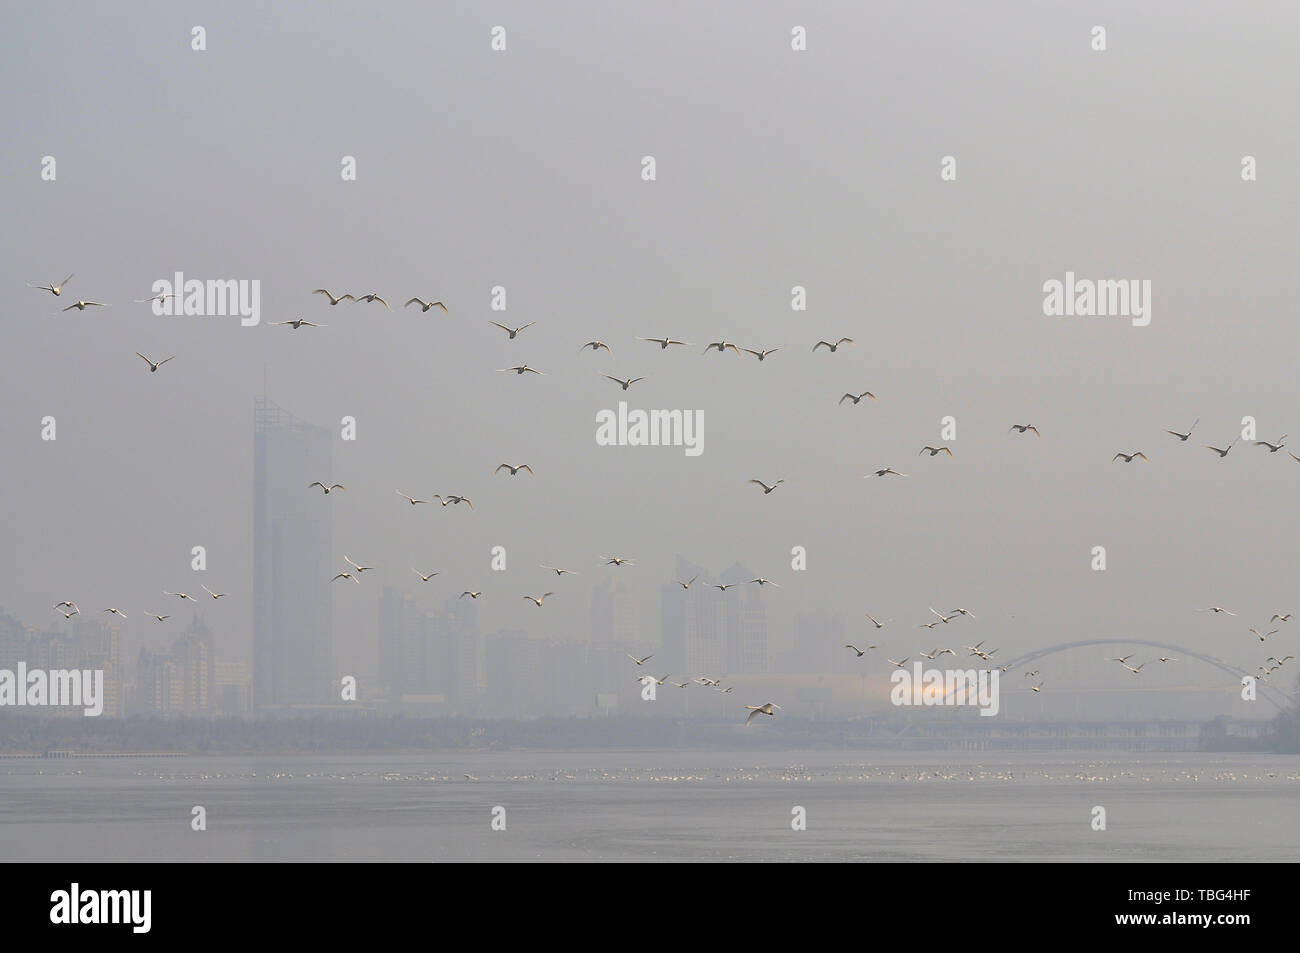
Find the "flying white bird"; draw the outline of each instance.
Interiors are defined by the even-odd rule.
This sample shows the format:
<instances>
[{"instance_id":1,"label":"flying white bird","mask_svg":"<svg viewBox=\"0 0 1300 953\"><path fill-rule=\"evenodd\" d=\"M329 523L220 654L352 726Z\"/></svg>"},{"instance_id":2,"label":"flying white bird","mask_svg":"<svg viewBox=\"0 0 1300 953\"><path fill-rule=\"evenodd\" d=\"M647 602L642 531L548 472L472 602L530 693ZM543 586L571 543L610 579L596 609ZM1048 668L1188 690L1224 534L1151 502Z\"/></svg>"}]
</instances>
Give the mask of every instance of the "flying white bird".
<instances>
[{"instance_id":1,"label":"flying white bird","mask_svg":"<svg viewBox=\"0 0 1300 953\"><path fill-rule=\"evenodd\" d=\"M580 349L580 351L590 348L594 351L604 348L612 357L612 350L607 343L599 340L595 340L585 343Z\"/></svg>"},{"instance_id":2,"label":"flying white bird","mask_svg":"<svg viewBox=\"0 0 1300 953\"><path fill-rule=\"evenodd\" d=\"M628 654L627 657L633 660L638 666L642 665L651 658L654 658L653 654L641 658Z\"/></svg>"},{"instance_id":3,"label":"flying white bird","mask_svg":"<svg viewBox=\"0 0 1300 953\"><path fill-rule=\"evenodd\" d=\"M226 593L218 593L208 588L205 584L201 584L201 588L211 596L215 600L227 595Z\"/></svg>"},{"instance_id":4,"label":"flying white bird","mask_svg":"<svg viewBox=\"0 0 1300 953\"><path fill-rule=\"evenodd\" d=\"M1269 619L1270 623L1276 621L1286 622L1291 620L1293 613L1289 613L1285 614L1275 614Z\"/></svg>"},{"instance_id":5,"label":"flying white bird","mask_svg":"<svg viewBox=\"0 0 1300 953\"><path fill-rule=\"evenodd\" d=\"M865 397L869 397L873 400L877 400L876 396L867 390L859 394L844 393L836 404L841 404L846 400L852 400L855 406Z\"/></svg>"},{"instance_id":6,"label":"flying white bird","mask_svg":"<svg viewBox=\"0 0 1300 953\"><path fill-rule=\"evenodd\" d=\"M1224 613L1232 616L1236 616L1236 613L1219 606L1209 606L1211 607L1199 608L1194 611L1211 611L1217 614Z\"/></svg>"},{"instance_id":7,"label":"flying white bird","mask_svg":"<svg viewBox=\"0 0 1300 953\"><path fill-rule=\"evenodd\" d=\"M304 326L315 327L326 327L326 326L318 324L300 318L294 320L274 322L269 322L273 326L277 326L286 325L290 326L295 330L299 329Z\"/></svg>"},{"instance_id":8,"label":"flying white bird","mask_svg":"<svg viewBox=\"0 0 1300 953\"><path fill-rule=\"evenodd\" d=\"M65 620L70 620L72 616L80 613L79 609L74 607L71 612L66 612L56 607L56 611L58 611L65 616Z\"/></svg>"},{"instance_id":9,"label":"flying white bird","mask_svg":"<svg viewBox=\"0 0 1300 953\"><path fill-rule=\"evenodd\" d=\"M765 703L764 705L758 706L744 706L751 712L746 721L746 727L750 724L757 715L764 714L769 716L774 715L773 709L781 710L780 706L773 703Z\"/></svg>"},{"instance_id":10,"label":"flying white bird","mask_svg":"<svg viewBox=\"0 0 1300 953\"><path fill-rule=\"evenodd\" d=\"M780 484L784 482L784 479L779 479L773 484L769 486L762 481L757 479L750 479L748 483L756 484L762 487L765 495L769 494Z\"/></svg>"},{"instance_id":11,"label":"flying white bird","mask_svg":"<svg viewBox=\"0 0 1300 953\"><path fill-rule=\"evenodd\" d=\"M154 618L158 621L161 622L171 617L165 614L162 615L154 613L146 609L146 614Z\"/></svg>"},{"instance_id":12,"label":"flying white bird","mask_svg":"<svg viewBox=\"0 0 1300 953\"><path fill-rule=\"evenodd\" d=\"M1277 633L1280 630L1271 630L1266 633L1261 633L1257 630L1250 627L1249 631L1257 636L1261 642L1265 641L1267 637Z\"/></svg>"},{"instance_id":13,"label":"flying white bird","mask_svg":"<svg viewBox=\"0 0 1300 953\"><path fill-rule=\"evenodd\" d=\"M77 607L74 601L66 600L56 604L51 608L61 608L63 607L76 609Z\"/></svg>"},{"instance_id":14,"label":"flying white bird","mask_svg":"<svg viewBox=\"0 0 1300 953\"><path fill-rule=\"evenodd\" d=\"M1134 458L1140 458L1144 461L1149 462L1147 457L1140 451L1130 453L1117 452L1112 459L1112 463L1122 457L1125 463L1131 463Z\"/></svg>"},{"instance_id":15,"label":"flying white bird","mask_svg":"<svg viewBox=\"0 0 1300 953\"><path fill-rule=\"evenodd\" d=\"M345 555L345 561L359 574L373 569L375 567L367 567L357 564Z\"/></svg>"},{"instance_id":16,"label":"flying white bird","mask_svg":"<svg viewBox=\"0 0 1300 953\"><path fill-rule=\"evenodd\" d=\"M1119 662L1122 664L1126 663L1134 655L1130 654L1123 657L1112 657L1107 659Z\"/></svg>"},{"instance_id":17,"label":"flying white bird","mask_svg":"<svg viewBox=\"0 0 1300 953\"><path fill-rule=\"evenodd\" d=\"M854 339L843 337L833 343L822 340L820 340L813 346L813 353L821 346L826 346L832 354L837 351L839 346L843 344L855 344Z\"/></svg>"},{"instance_id":18,"label":"flying white bird","mask_svg":"<svg viewBox=\"0 0 1300 953\"><path fill-rule=\"evenodd\" d=\"M706 353L710 350L716 348L721 353L729 348L739 355L741 353L737 345L724 341L710 343L705 348L703 353Z\"/></svg>"},{"instance_id":19,"label":"flying white bird","mask_svg":"<svg viewBox=\"0 0 1300 953\"><path fill-rule=\"evenodd\" d=\"M1027 431L1031 431L1035 433L1036 437L1042 437L1036 426L1031 424L1025 425L1014 424L1010 427L1008 433L1012 430L1016 431L1022 434Z\"/></svg>"},{"instance_id":20,"label":"flying white bird","mask_svg":"<svg viewBox=\"0 0 1300 953\"><path fill-rule=\"evenodd\" d=\"M1278 442L1274 444L1267 441L1259 440L1254 441L1254 445L1267 447L1272 454L1283 448L1284 444L1282 442L1288 435L1284 434L1278 438Z\"/></svg>"},{"instance_id":21,"label":"flying white bird","mask_svg":"<svg viewBox=\"0 0 1300 953\"><path fill-rule=\"evenodd\" d=\"M423 582L427 582L434 577L440 573L438 572L434 572L426 575L426 574L421 573L412 566L412 571L418 576L420 577Z\"/></svg>"},{"instance_id":22,"label":"flying white bird","mask_svg":"<svg viewBox=\"0 0 1300 953\"><path fill-rule=\"evenodd\" d=\"M53 284L44 286L34 285L28 282L28 287L36 288L39 290L45 290L50 291L55 297L60 296L63 288L66 284L75 275L71 274L57 285Z\"/></svg>"},{"instance_id":23,"label":"flying white bird","mask_svg":"<svg viewBox=\"0 0 1300 953\"><path fill-rule=\"evenodd\" d=\"M346 490L345 486L341 484L335 483L328 486L319 481L309 484L309 488L318 486L322 488L325 494L328 495L333 489Z\"/></svg>"},{"instance_id":24,"label":"flying white bird","mask_svg":"<svg viewBox=\"0 0 1300 953\"><path fill-rule=\"evenodd\" d=\"M632 563L632 560L625 557L609 556L603 556L599 558L606 560L606 565L612 564L620 567L625 563Z\"/></svg>"},{"instance_id":25,"label":"flying white bird","mask_svg":"<svg viewBox=\"0 0 1300 953\"><path fill-rule=\"evenodd\" d=\"M738 584L709 584L713 587L725 592L727 589L736 587Z\"/></svg>"},{"instance_id":26,"label":"flying white bird","mask_svg":"<svg viewBox=\"0 0 1300 953\"><path fill-rule=\"evenodd\" d=\"M690 342L685 342L667 337L663 338L651 338L639 337L638 340L660 344L661 350L666 350L670 345L693 346Z\"/></svg>"},{"instance_id":27,"label":"flying white bird","mask_svg":"<svg viewBox=\"0 0 1300 953\"><path fill-rule=\"evenodd\" d=\"M105 303L94 301L78 300L77 302L63 309L64 313L69 310L76 309L83 311L88 307L99 306L111 306Z\"/></svg>"},{"instance_id":28,"label":"flying white bird","mask_svg":"<svg viewBox=\"0 0 1300 953\"><path fill-rule=\"evenodd\" d=\"M902 661L897 661L887 658L888 662L898 668L902 669L910 657L905 657Z\"/></svg>"},{"instance_id":29,"label":"flying white bird","mask_svg":"<svg viewBox=\"0 0 1300 953\"><path fill-rule=\"evenodd\" d=\"M844 647L848 648L854 651L859 658L864 656L865 651L852 644L846 643ZM867 648L872 649L876 648L876 645L872 645Z\"/></svg>"},{"instance_id":30,"label":"flying white bird","mask_svg":"<svg viewBox=\"0 0 1300 953\"><path fill-rule=\"evenodd\" d=\"M1164 431L1176 437L1185 443L1189 438L1196 425L1199 423L1199 416L1194 422L1191 428L1185 433L1169 430Z\"/></svg>"},{"instance_id":31,"label":"flying white bird","mask_svg":"<svg viewBox=\"0 0 1300 953\"><path fill-rule=\"evenodd\" d=\"M174 293L159 293L145 299L133 299L136 303L159 302L168 298L177 298L181 296L175 293Z\"/></svg>"},{"instance_id":32,"label":"flying white bird","mask_svg":"<svg viewBox=\"0 0 1300 953\"><path fill-rule=\"evenodd\" d=\"M197 602L195 598L183 592L176 592L164 591L164 595L171 595L176 596L184 600L194 601Z\"/></svg>"},{"instance_id":33,"label":"flying white bird","mask_svg":"<svg viewBox=\"0 0 1300 953\"><path fill-rule=\"evenodd\" d=\"M777 351L781 350L781 346L776 348L760 350L755 350L747 348L741 348L745 353L749 353L757 357L760 362L764 361L767 356Z\"/></svg>"},{"instance_id":34,"label":"flying white bird","mask_svg":"<svg viewBox=\"0 0 1300 953\"><path fill-rule=\"evenodd\" d=\"M1233 447L1237 441L1235 437L1234 440L1225 448L1221 449L1209 445L1205 445L1205 448L1210 449L1218 454L1222 458L1226 457L1228 453Z\"/></svg>"},{"instance_id":35,"label":"flying white bird","mask_svg":"<svg viewBox=\"0 0 1300 953\"><path fill-rule=\"evenodd\" d=\"M161 366L174 358L174 355L155 363L141 353L135 352L137 356L141 357L149 365L151 373L156 372L160 366Z\"/></svg>"},{"instance_id":36,"label":"flying white bird","mask_svg":"<svg viewBox=\"0 0 1300 953\"><path fill-rule=\"evenodd\" d=\"M111 608L105 608L103 611L112 613L116 615L120 616L124 619L128 618L120 609L109 607Z\"/></svg>"},{"instance_id":37,"label":"flying white bird","mask_svg":"<svg viewBox=\"0 0 1300 953\"><path fill-rule=\"evenodd\" d=\"M391 311L391 306L381 297L375 293L369 293L357 297L356 300L359 304L363 302L368 303L378 302L384 305L387 309Z\"/></svg>"},{"instance_id":38,"label":"flying white bird","mask_svg":"<svg viewBox=\"0 0 1300 953\"><path fill-rule=\"evenodd\" d=\"M1042 687L1043 683L1041 683L1035 686L1031 686L1031 690L1034 692L1040 692Z\"/></svg>"},{"instance_id":39,"label":"flying white bird","mask_svg":"<svg viewBox=\"0 0 1300 953\"><path fill-rule=\"evenodd\" d=\"M905 477L908 475L889 468L884 468L874 471L874 474L870 474L864 475L864 478L868 478L873 475L878 477L882 477L890 474Z\"/></svg>"},{"instance_id":40,"label":"flying white bird","mask_svg":"<svg viewBox=\"0 0 1300 953\"><path fill-rule=\"evenodd\" d=\"M892 619L886 620L886 622L884 623L878 621L873 617L869 614L866 614L866 618L867 618L872 622L876 629L882 629L887 622L892 621Z\"/></svg>"},{"instance_id":41,"label":"flying white bird","mask_svg":"<svg viewBox=\"0 0 1300 953\"><path fill-rule=\"evenodd\" d=\"M975 618L973 614L970 610L959 607L949 611L949 618L955 617L958 614Z\"/></svg>"},{"instance_id":42,"label":"flying white bird","mask_svg":"<svg viewBox=\"0 0 1300 953\"><path fill-rule=\"evenodd\" d=\"M675 580L684 590L688 590L693 583L698 579L698 573L696 576L692 577L689 581L683 582L679 580Z\"/></svg>"},{"instance_id":43,"label":"flying white bird","mask_svg":"<svg viewBox=\"0 0 1300 953\"><path fill-rule=\"evenodd\" d=\"M1122 666L1135 675L1139 674L1141 669L1143 668L1146 663L1142 663L1135 667L1131 667L1126 664Z\"/></svg>"},{"instance_id":44,"label":"flying white bird","mask_svg":"<svg viewBox=\"0 0 1300 953\"><path fill-rule=\"evenodd\" d=\"M454 504L458 505L463 502L468 505L472 511L473 505L469 498L463 496L453 495L448 495L445 497L438 497L443 501L443 505Z\"/></svg>"},{"instance_id":45,"label":"flying white bird","mask_svg":"<svg viewBox=\"0 0 1300 953\"><path fill-rule=\"evenodd\" d=\"M632 384L644 380L644 377L626 379L622 379L608 375L601 375L619 384L624 391L628 390Z\"/></svg>"},{"instance_id":46,"label":"flying white bird","mask_svg":"<svg viewBox=\"0 0 1300 953\"><path fill-rule=\"evenodd\" d=\"M415 505L423 503L427 503L427 501L414 498L403 493L399 490L395 490L395 493L408 501L411 505Z\"/></svg>"},{"instance_id":47,"label":"flying white bird","mask_svg":"<svg viewBox=\"0 0 1300 953\"><path fill-rule=\"evenodd\" d=\"M342 572L333 577L331 581L336 581L339 579L348 579L355 582L359 585L359 579L351 573L347 572Z\"/></svg>"},{"instance_id":48,"label":"flying white bird","mask_svg":"<svg viewBox=\"0 0 1300 953\"><path fill-rule=\"evenodd\" d=\"M531 475L535 475L531 467L526 464L518 465L514 465L507 463L502 463L494 470L494 474L503 469L508 469L511 476L515 475L521 470L526 470Z\"/></svg>"},{"instance_id":49,"label":"flying white bird","mask_svg":"<svg viewBox=\"0 0 1300 953\"><path fill-rule=\"evenodd\" d=\"M556 572L557 576L561 576L564 574L578 574L574 571L550 566L542 565L539 567L545 569Z\"/></svg>"},{"instance_id":50,"label":"flying white bird","mask_svg":"<svg viewBox=\"0 0 1300 953\"><path fill-rule=\"evenodd\" d=\"M761 576L748 582L752 583L756 583L762 586L767 585L771 585L779 588L779 585L770 580Z\"/></svg>"},{"instance_id":51,"label":"flying white bird","mask_svg":"<svg viewBox=\"0 0 1300 953\"><path fill-rule=\"evenodd\" d=\"M522 364L503 369L498 369L498 372L504 372L513 371L519 375L529 372L540 375L544 373L537 370L525 364Z\"/></svg>"},{"instance_id":52,"label":"flying white bird","mask_svg":"<svg viewBox=\"0 0 1300 953\"><path fill-rule=\"evenodd\" d=\"M952 455L951 450L946 446L938 448L926 445L917 453L919 455L928 451L932 457L936 456L939 452L947 453L951 459Z\"/></svg>"},{"instance_id":53,"label":"flying white bird","mask_svg":"<svg viewBox=\"0 0 1300 953\"><path fill-rule=\"evenodd\" d=\"M445 305L442 301L434 301L436 300L425 301L418 297L413 297L404 303L404 307L408 307L414 303L420 306L422 312L426 312L433 307L440 307L445 313L449 313Z\"/></svg>"},{"instance_id":54,"label":"flying white bird","mask_svg":"<svg viewBox=\"0 0 1300 953\"><path fill-rule=\"evenodd\" d=\"M1161 656L1163 657L1159 657L1159 661L1163 663L1172 662L1178 659L1170 657L1165 657Z\"/></svg>"},{"instance_id":55,"label":"flying white bird","mask_svg":"<svg viewBox=\"0 0 1300 953\"><path fill-rule=\"evenodd\" d=\"M465 591L457 598L463 598L467 595L476 600L482 593L482 591Z\"/></svg>"},{"instance_id":56,"label":"flying white bird","mask_svg":"<svg viewBox=\"0 0 1300 953\"><path fill-rule=\"evenodd\" d=\"M543 604L544 599L554 594L551 592L545 592L542 596L538 597L526 595L523 598L532 602L539 607Z\"/></svg>"},{"instance_id":57,"label":"flying white bird","mask_svg":"<svg viewBox=\"0 0 1300 953\"><path fill-rule=\"evenodd\" d=\"M535 324L537 322L532 322L513 328L508 327L494 321L488 322L504 331L508 334L508 339L513 340L523 330Z\"/></svg>"},{"instance_id":58,"label":"flying white bird","mask_svg":"<svg viewBox=\"0 0 1300 953\"><path fill-rule=\"evenodd\" d=\"M939 612L932 607L928 607L931 612L943 623L948 623L951 616Z\"/></svg>"},{"instance_id":59,"label":"flying white bird","mask_svg":"<svg viewBox=\"0 0 1300 953\"><path fill-rule=\"evenodd\" d=\"M326 295L331 306L336 306L340 301L347 300L358 300L351 294L346 294L336 297L327 290L322 288L314 290L312 294L322 294Z\"/></svg>"}]
</instances>

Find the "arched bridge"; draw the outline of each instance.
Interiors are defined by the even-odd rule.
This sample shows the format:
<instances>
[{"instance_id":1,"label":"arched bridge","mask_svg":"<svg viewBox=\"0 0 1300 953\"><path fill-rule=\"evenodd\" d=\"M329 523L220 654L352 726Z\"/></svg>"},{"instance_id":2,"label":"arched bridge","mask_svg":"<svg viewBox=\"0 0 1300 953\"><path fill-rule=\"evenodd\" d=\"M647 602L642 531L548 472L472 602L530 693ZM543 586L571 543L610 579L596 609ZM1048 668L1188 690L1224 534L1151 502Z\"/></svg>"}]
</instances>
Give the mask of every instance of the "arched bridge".
<instances>
[{"instance_id":1,"label":"arched bridge","mask_svg":"<svg viewBox=\"0 0 1300 953\"><path fill-rule=\"evenodd\" d=\"M1106 645L1133 646L1142 646L1160 649L1173 653L1179 653L1179 657L1194 658L1232 675L1239 684L1241 677L1254 674L1213 656L1173 644L1126 638L1107 638L1082 640L1038 649L1021 655L1003 664L1016 668L1044 657L1077 648ZM1296 697L1257 678L1257 691L1260 698L1268 701L1279 710L1285 710L1287 701L1296 702Z\"/></svg>"}]
</instances>

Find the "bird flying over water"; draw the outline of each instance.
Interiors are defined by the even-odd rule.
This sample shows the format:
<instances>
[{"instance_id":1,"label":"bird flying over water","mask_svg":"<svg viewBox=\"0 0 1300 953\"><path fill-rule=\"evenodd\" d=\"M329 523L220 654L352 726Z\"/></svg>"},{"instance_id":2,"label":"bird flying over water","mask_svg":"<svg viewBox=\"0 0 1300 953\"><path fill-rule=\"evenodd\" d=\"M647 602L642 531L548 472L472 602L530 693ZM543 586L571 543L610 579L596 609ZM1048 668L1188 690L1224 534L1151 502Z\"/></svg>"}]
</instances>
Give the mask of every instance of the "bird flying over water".
<instances>
[{"instance_id":1,"label":"bird flying over water","mask_svg":"<svg viewBox=\"0 0 1300 953\"><path fill-rule=\"evenodd\" d=\"M780 706L770 702L760 706L744 706L751 712L746 721L746 727L750 724L757 715L764 714L769 716L774 715L773 709L780 710Z\"/></svg>"}]
</instances>

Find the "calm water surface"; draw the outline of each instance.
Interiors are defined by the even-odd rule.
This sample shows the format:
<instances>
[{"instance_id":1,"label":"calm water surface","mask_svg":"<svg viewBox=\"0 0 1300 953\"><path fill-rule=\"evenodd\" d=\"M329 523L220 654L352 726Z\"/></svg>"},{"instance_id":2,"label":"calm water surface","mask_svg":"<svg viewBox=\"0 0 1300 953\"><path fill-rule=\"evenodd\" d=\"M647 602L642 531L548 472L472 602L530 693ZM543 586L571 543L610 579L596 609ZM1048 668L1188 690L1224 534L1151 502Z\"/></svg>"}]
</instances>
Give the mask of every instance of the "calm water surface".
<instances>
[{"instance_id":1,"label":"calm water surface","mask_svg":"<svg viewBox=\"0 0 1300 953\"><path fill-rule=\"evenodd\" d=\"M7 862L466 861L1296 861L1300 853L1300 758L1251 754L1107 754L1090 757L1078 753L598 751L583 750L352 756L241 756L157 759L0 760L0 858ZM207 831L193 832L189 822L195 804L207 809ZM1095 832L1089 823L1096 804L1106 809L1107 830ZM506 831L490 829L495 806L506 808ZM807 830L790 829L795 805L807 812Z\"/></svg>"}]
</instances>

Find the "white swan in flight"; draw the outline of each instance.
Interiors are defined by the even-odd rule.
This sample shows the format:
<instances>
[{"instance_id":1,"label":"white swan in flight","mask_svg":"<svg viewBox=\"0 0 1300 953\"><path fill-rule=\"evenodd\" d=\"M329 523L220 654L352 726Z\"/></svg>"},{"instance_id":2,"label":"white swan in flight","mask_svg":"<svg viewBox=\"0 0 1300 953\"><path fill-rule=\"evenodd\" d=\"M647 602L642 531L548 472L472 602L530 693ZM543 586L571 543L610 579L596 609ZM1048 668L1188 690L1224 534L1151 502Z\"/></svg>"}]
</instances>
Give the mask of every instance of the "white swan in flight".
<instances>
[{"instance_id":1,"label":"white swan in flight","mask_svg":"<svg viewBox=\"0 0 1300 953\"><path fill-rule=\"evenodd\" d=\"M746 721L746 727L750 724L757 715L762 714L771 716L774 715L773 709L781 710L780 706L770 702L760 706L744 706L751 712Z\"/></svg>"},{"instance_id":2,"label":"white swan in flight","mask_svg":"<svg viewBox=\"0 0 1300 953\"><path fill-rule=\"evenodd\" d=\"M757 357L760 362L764 361L767 356L782 349L781 347L777 347L771 349L755 350L747 348L741 348L745 353L749 353Z\"/></svg>"},{"instance_id":3,"label":"white swan in flight","mask_svg":"<svg viewBox=\"0 0 1300 953\"><path fill-rule=\"evenodd\" d=\"M852 344L856 343L853 339L846 337L842 337L833 343L822 340L819 340L812 349L814 353L819 346L826 346L832 353L836 352L841 345L846 344Z\"/></svg>"},{"instance_id":4,"label":"white swan in flight","mask_svg":"<svg viewBox=\"0 0 1300 953\"><path fill-rule=\"evenodd\" d=\"M44 286L36 285L28 283L29 287L50 291L56 297L61 295L63 288L74 275L71 274L61 282L56 285L52 284Z\"/></svg>"},{"instance_id":5,"label":"white swan in flight","mask_svg":"<svg viewBox=\"0 0 1300 953\"><path fill-rule=\"evenodd\" d=\"M346 294L336 297L327 290L322 288L314 290L312 294L322 294L328 297L331 306L336 306L340 301L347 300L351 300L356 301L356 297L351 294Z\"/></svg>"},{"instance_id":6,"label":"white swan in flight","mask_svg":"<svg viewBox=\"0 0 1300 953\"><path fill-rule=\"evenodd\" d=\"M269 322L273 326L278 326L287 325L296 330L304 326L313 327L325 327L327 326L314 323L301 318L292 320L275 322Z\"/></svg>"},{"instance_id":7,"label":"white swan in flight","mask_svg":"<svg viewBox=\"0 0 1300 953\"><path fill-rule=\"evenodd\" d=\"M156 372L161 366L174 358L174 356L171 356L156 363L144 355L138 352L134 352L149 365L151 373Z\"/></svg>"},{"instance_id":8,"label":"white swan in flight","mask_svg":"<svg viewBox=\"0 0 1300 953\"><path fill-rule=\"evenodd\" d=\"M519 333L523 330L534 325L537 322L532 322L513 328L506 326L494 321L488 322L504 331L508 334L508 339L512 340L516 338Z\"/></svg>"},{"instance_id":9,"label":"white swan in flight","mask_svg":"<svg viewBox=\"0 0 1300 953\"><path fill-rule=\"evenodd\" d=\"M1138 451L1130 453L1117 452L1112 459L1112 462L1121 458L1127 463L1131 463L1134 458L1139 458L1146 462L1150 462L1143 452Z\"/></svg>"},{"instance_id":10,"label":"white swan in flight","mask_svg":"<svg viewBox=\"0 0 1300 953\"><path fill-rule=\"evenodd\" d=\"M1192 432L1199 422L1199 417L1198 417L1188 431L1184 433L1170 430L1166 430L1165 432L1172 435L1185 442L1190 438Z\"/></svg>"},{"instance_id":11,"label":"white swan in flight","mask_svg":"<svg viewBox=\"0 0 1300 953\"><path fill-rule=\"evenodd\" d=\"M445 313L449 313L444 303L440 300L436 301L435 300L425 301L418 297L413 297L404 303L404 307L408 307L414 303L420 305L422 312L426 312L433 307L440 307Z\"/></svg>"},{"instance_id":12,"label":"white swan in flight","mask_svg":"<svg viewBox=\"0 0 1300 953\"><path fill-rule=\"evenodd\" d=\"M871 392L865 391L856 395L849 393L844 393L837 403L841 404L847 399L852 401L856 406L864 397L868 397L873 400L877 400L876 396Z\"/></svg>"},{"instance_id":13,"label":"white swan in flight","mask_svg":"<svg viewBox=\"0 0 1300 953\"><path fill-rule=\"evenodd\" d=\"M523 598L534 603L536 606L540 607L545 599L546 598L554 594L553 592L545 592L541 597L535 596L524 595Z\"/></svg>"},{"instance_id":14,"label":"white swan in flight","mask_svg":"<svg viewBox=\"0 0 1300 953\"><path fill-rule=\"evenodd\" d=\"M779 479L769 486L762 481L757 479L750 479L748 483L756 484L762 487L765 495L769 494L779 485L786 481L783 479Z\"/></svg>"},{"instance_id":15,"label":"white swan in flight","mask_svg":"<svg viewBox=\"0 0 1300 953\"><path fill-rule=\"evenodd\" d=\"M309 484L309 488L318 486L322 488L324 492L327 496L333 489L346 490L344 485L336 483L327 486L319 480Z\"/></svg>"},{"instance_id":16,"label":"white swan in flight","mask_svg":"<svg viewBox=\"0 0 1300 953\"><path fill-rule=\"evenodd\" d=\"M428 574L424 574L412 567L412 571L424 582L428 582L440 572L433 572Z\"/></svg>"},{"instance_id":17,"label":"white swan in flight","mask_svg":"<svg viewBox=\"0 0 1300 953\"><path fill-rule=\"evenodd\" d=\"M661 338L653 338L639 337L638 340L660 344L661 350L666 350L670 345L695 346L689 342L673 339L669 337Z\"/></svg>"},{"instance_id":18,"label":"white swan in flight","mask_svg":"<svg viewBox=\"0 0 1300 953\"><path fill-rule=\"evenodd\" d=\"M515 475L521 470L526 470L531 475L535 476L535 473L528 464L514 465L502 462L494 471L494 475L502 469L508 469L511 476Z\"/></svg>"},{"instance_id":19,"label":"white swan in flight","mask_svg":"<svg viewBox=\"0 0 1300 953\"><path fill-rule=\"evenodd\" d=\"M78 300L77 302L63 309L64 313L69 310L76 309L83 311L88 307L97 306L109 306L108 304L96 301Z\"/></svg>"},{"instance_id":20,"label":"white swan in flight","mask_svg":"<svg viewBox=\"0 0 1300 953\"><path fill-rule=\"evenodd\" d=\"M603 374L603 376L619 384L624 391L628 390L632 384L644 380L644 377L631 378L627 379L622 379L608 375Z\"/></svg>"},{"instance_id":21,"label":"white swan in flight","mask_svg":"<svg viewBox=\"0 0 1300 953\"><path fill-rule=\"evenodd\" d=\"M1022 434L1027 431L1031 431L1035 433L1036 437L1041 437L1041 435L1036 427L1031 424L1021 425L1017 424L1013 424L1008 432L1013 430Z\"/></svg>"}]
</instances>

